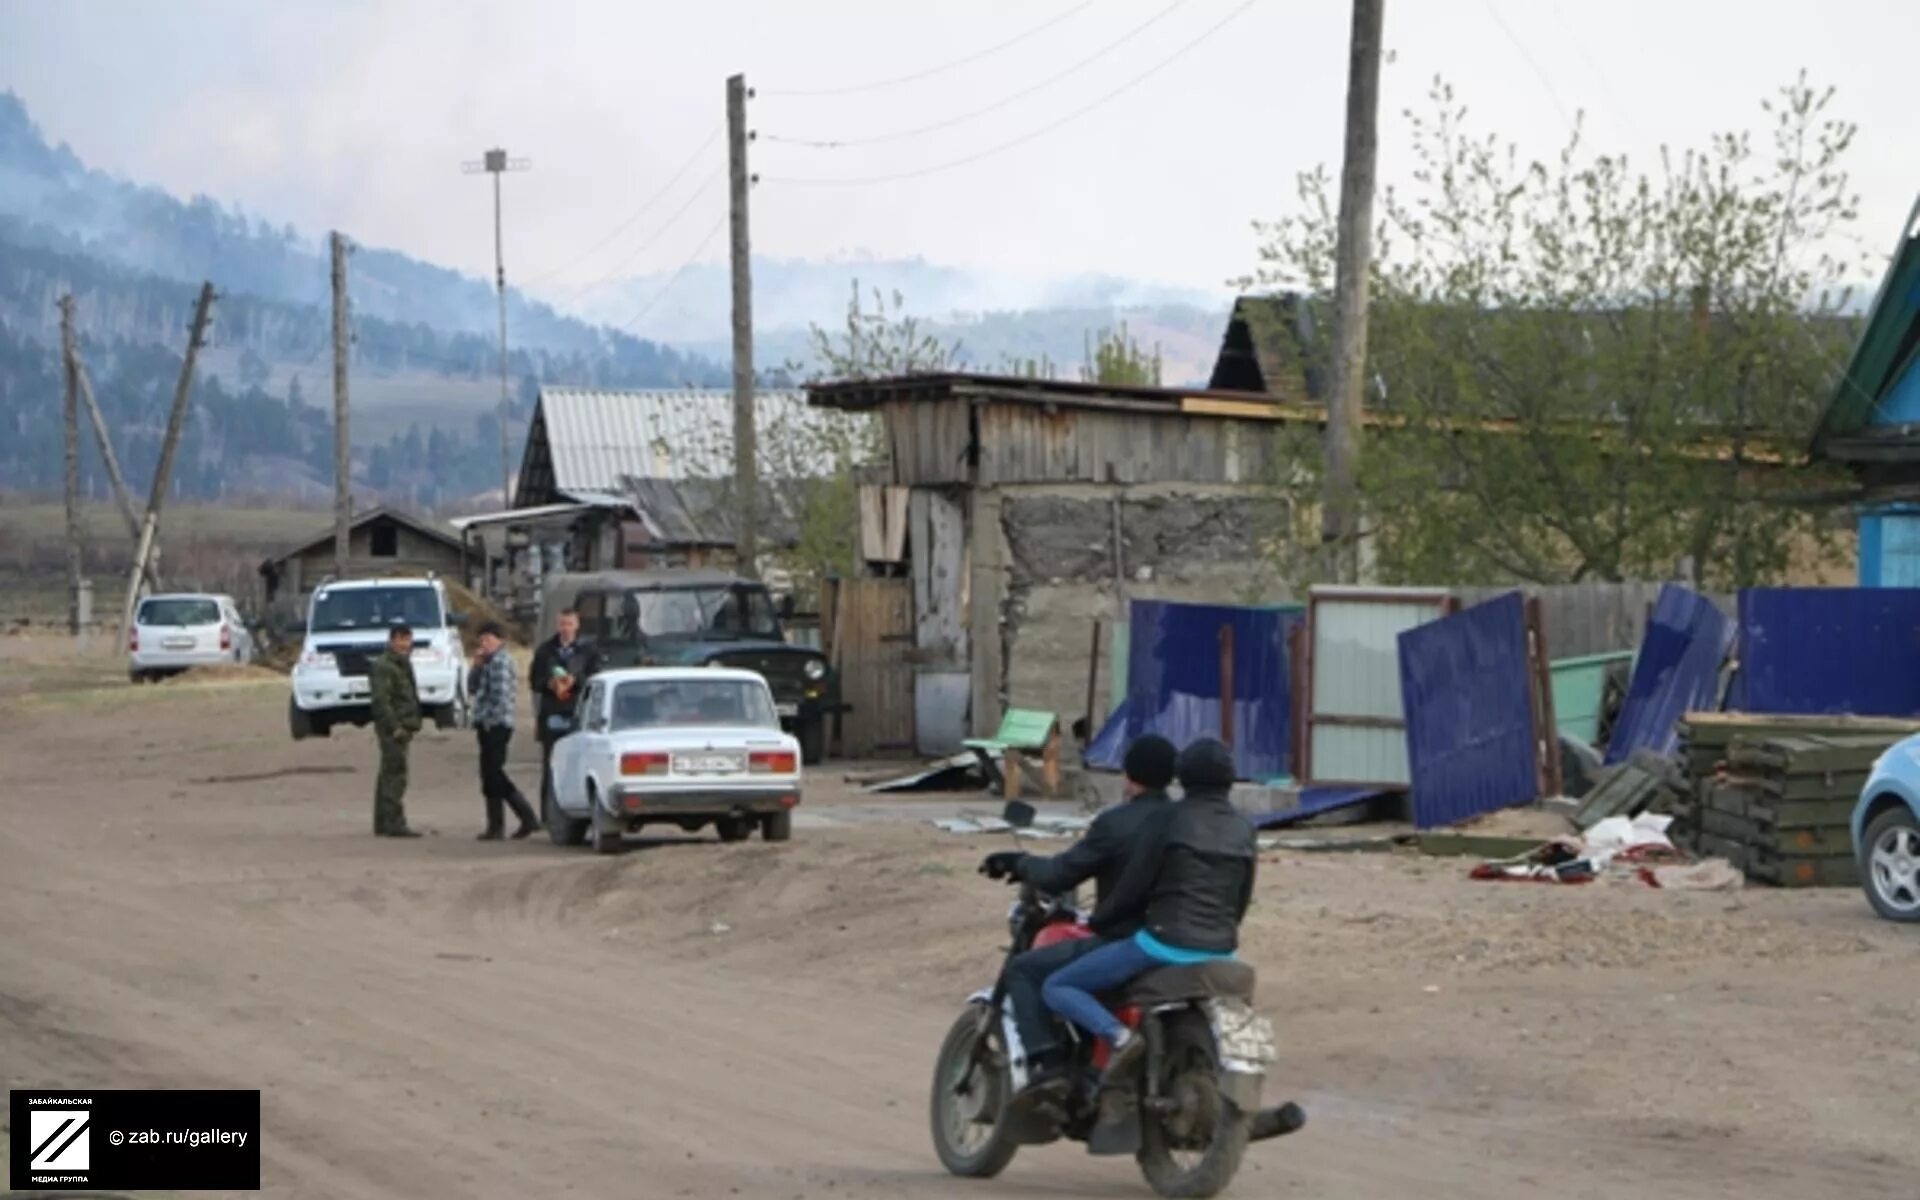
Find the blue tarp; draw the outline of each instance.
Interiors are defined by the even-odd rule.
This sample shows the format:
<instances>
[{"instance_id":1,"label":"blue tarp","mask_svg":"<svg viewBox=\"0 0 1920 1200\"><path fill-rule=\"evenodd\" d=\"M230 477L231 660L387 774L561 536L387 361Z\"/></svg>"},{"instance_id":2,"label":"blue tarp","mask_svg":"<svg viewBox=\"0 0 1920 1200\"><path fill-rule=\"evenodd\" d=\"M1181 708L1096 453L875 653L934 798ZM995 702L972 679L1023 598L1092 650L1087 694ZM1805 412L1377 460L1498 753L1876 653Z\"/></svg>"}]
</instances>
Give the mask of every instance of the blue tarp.
<instances>
[{"instance_id":1,"label":"blue tarp","mask_svg":"<svg viewBox=\"0 0 1920 1200\"><path fill-rule=\"evenodd\" d=\"M1672 754L1678 743L1677 723L1689 711L1716 711L1721 668L1734 639L1734 624L1705 597L1686 588L1670 584L1663 587L1637 655L1630 683L1606 750L1605 763L1621 763L1637 750L1648 749L1663 755Z\"/></svg>"},{"instance_id":2,"label":"blue tarp","mask_svg":"<svg viewBox=\"0 0 1920 1200\"><path fill-rule=\"evenodd\" d=\"M1920 588L1867 588L1776 588L1743 590L1738 597L1740 653L1731 707L1744 711L1784 714L1850 714L1876 716L1920 715Z\"/></svg>"},{"instance_id":3,"label":"blue tarp","mask_svg":"<svg viewBox=\"0 0 1920 1200\"><path fill-rule=\"evenodd\" d=\"M1515 591L1398 635L1399 662L1415 825L1421 829L1454 824L1481 814L1532 801L1538 797L1538 753L1524 599Z\"/></svg>"},{"instance_id":4,"label":"blue tarp","mask_svg":"<svg viewBox=\"0 0 1920 1200\"><path fill-rule=\"evenodd\" d=\"M1304 618L1299 608L1218 606L1137 600L1131 604L1127 698L1088 747L1085 761L1095 768L1118 769L1127 744L1143 734L1158 733L1181 747L1201 736L1221 735L1221 628L1231 626L1234 640L1233 748L1240 779L1265 781L1290 772L1290 661L1286 646L1289 629Z\"/></svg>"}]
</instances>

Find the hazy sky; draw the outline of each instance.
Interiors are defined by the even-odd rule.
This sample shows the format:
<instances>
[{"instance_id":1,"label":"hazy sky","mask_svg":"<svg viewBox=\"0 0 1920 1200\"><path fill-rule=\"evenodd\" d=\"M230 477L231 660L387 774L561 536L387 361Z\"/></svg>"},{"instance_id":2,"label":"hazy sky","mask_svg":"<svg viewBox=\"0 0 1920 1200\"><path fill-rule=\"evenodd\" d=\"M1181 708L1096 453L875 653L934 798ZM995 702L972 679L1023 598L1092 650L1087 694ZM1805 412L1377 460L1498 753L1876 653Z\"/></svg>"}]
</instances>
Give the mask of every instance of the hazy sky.
<instances>
[{"instance_id":1,"label":"hazy sky","mask_svg":"<svg viewBox=\"0 0 1920 1200\"><path fill-rule=\"evenodd\" d=\"M506 180L509 278L564 284L724 257L724 183L698 190L724 168L723 79L741 70L755 87L755 251L810 259L867 252L1033 275L1102 271L1212 289L1254 265L1249 219L1285 210L1296 170L1339 160L1349 5L1338 0L1144 0L748 0L459 3L418 0L0 0L0 87L18 91L46 132L99 167L184 194L201 191L314 234L337 225L359 240L491 275L490 189L460 166L497 141L533 167ZM1882 255L1920 186L1920 104L1913 99L1920 5L1912 0L1610 0L1388 0L1381 167L1389 182L1406 172L1404 107L1420 104L1435 72L1445 73L1483 120L1543 156L1558 148L1574 111L1585 109L1593 141L1650 161L1659 144L1698 145L1715 129L1762 126L1756 103L1803 69L1840 88L1839 111L1862 126L1853 168L1866 201L1862 235ZM1131 89L1052 131L965 165L901 182L805 186L778 181L797 177L871 178L964 160L1063 120L1140 76L1231 15L1227 24ZM835 96L779 94L895 79L984 50L1064 16L1001 52L910 84ZM623 233L594 249L693 156L685 177ZM874 144L823 152L771 139L841 140L906 133Z\"/></svg>"}]
</instances>

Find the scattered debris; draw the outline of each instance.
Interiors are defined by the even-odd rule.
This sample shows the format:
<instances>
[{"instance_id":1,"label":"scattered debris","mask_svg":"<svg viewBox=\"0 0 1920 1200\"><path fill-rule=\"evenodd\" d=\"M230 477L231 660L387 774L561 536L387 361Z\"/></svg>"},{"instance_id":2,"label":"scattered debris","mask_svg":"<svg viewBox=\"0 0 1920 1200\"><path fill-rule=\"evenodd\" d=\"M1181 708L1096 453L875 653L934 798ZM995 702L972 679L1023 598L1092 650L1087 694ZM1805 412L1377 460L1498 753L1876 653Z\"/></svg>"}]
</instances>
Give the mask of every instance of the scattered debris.
<instances>
[{"instance_id":1,"label":"scattered debris","mask_svg":"<svg viewBox=\"0 0 1920 1200\"><path fill-rule=\"evenodd\" d=\"M723 935L731 932L731 926L723 922L715 921L709 926L709 934L716 936Z\"/></svg>"},{"instance_id":2,"label":"scattered debris","mask_svg":"<svg viewBox=\"0 0 1920 1200\"><path fill-rule=\"evenodd\" d=\"M963 812L959 817L934 819L930 823L945 832L962 835L1005 834L1014 831L1015 827L998 816ZM1032 825L1018 830L1020 836L1027 838L1060 838L1077 837L1091 826L1091 817L1039 815L1035 819Z\"/></svg>"},{"instance_id":3,"label":"scattered debris","mask_svg":"<svg viewBox=\"0 0 1920 1200\"><path fill-rule=\"evenodd\" d=\"M906 775L887 774L859 781L865 783L864 790L869 793L950 792L985 790L989 782L979 765L979 760L972 751L936 761Z\"/></svg>"},{"instance_id":4,"label":"scattered debris","mask_svg":"<svg viewBox=\"0 0 1920 1200\"><path fill-rule=\"evenodd\" d=\"M1616 817L1631 818L1649 810L1672 812L1684 805L1689 798L1686 782L1677 766L1651 753L1643 752L1634 755L1629 761L1604 768L1574 815L1574 823L1584 831L1609 818Z\"/></svg>"}]
</instances>

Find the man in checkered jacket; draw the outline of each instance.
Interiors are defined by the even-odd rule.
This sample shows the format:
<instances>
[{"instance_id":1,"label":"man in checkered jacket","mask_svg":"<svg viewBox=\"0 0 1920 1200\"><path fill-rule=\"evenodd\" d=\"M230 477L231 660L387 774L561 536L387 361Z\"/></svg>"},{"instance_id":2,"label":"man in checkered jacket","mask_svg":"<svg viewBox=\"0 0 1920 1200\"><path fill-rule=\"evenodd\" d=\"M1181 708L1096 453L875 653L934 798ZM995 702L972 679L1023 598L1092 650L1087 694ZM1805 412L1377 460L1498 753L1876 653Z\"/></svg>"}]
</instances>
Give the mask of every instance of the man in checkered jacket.
<instances>
[{"instance_id":1,"label":"man in checkered jacket","mask_svg":"<svg viewBox=\"0 0 1920 1200\"><path fill-rule=\"evenodd\" d=\"M479 835L480 840L501 840L504 835L504 807L511 807L520 824L512 836L521 839L538 829L538 820L529 803L505 771L507 752L513 735L518 683L514 664L504 645L504 632L498 623L489 622L478 631L478 648L469 671L468 688L472 703L472 718L479 744L481 783L486 809L486 827Z\"/></svg>"}]
</instances>

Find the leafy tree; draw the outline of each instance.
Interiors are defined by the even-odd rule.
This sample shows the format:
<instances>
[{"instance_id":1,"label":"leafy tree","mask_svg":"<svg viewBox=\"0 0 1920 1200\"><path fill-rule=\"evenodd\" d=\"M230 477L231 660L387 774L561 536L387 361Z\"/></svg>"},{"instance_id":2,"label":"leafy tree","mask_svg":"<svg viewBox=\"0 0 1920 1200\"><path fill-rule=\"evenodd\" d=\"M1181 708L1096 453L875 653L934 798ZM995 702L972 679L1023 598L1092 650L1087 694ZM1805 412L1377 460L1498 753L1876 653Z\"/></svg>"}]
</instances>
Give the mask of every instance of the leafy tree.
<instances>
[{"instance_id":1,"label":"leafy tree","mask_svg":"<svg viewBox=\"0 0 1920 1200\"><path fill-rule=\"evenodd\" d=\"M1117 329L1103 328L1086 336L1086 361L1080 374L1083 381L1121 386L1160 386L1162 378L1162 362L1158 346L1149 354L1131 337L1124 320Z\"/></svg>"},{"instance_id":2,"label":"leafy tree","mask_svg":"<svg viewBox=\"0 0 1920 1200\"><path fill-rule=\"evenodd\" d=\"M1409 117L1416 168L1410 190L1385 194L1371 297L1369 433L1359 479L1376 574L1387 582L1564 581L1666 577L1686 560L1714 586L1754 584L1783 574L1796 547L1822 536L1815 513L1781 502L1820 483L1779 466L1797 459L1850 337L1841 294L1826 287L1855 269L1832 250L1857 214L1845 162L1855 127L1828 114L1833 92L1812 89L1803 77L1762 107L1775 121L1767 143L1730 132L1642 171L1622 156L1587 153L1578 130L1554 163L1526 162L1514 146L1470 130L1466 108L1443 81L1433 85L1433 117ZM1300 290L1319 329L1329 329L1335 209L1323 169L1300 176L1295 214L1262 224L1261 267L1249 284ZM1280 466L1287 495L1319 494L1319 439L1303 438ZM1328 352L1309 344L1306 367Z\"/></svg>"}]
</instances>

